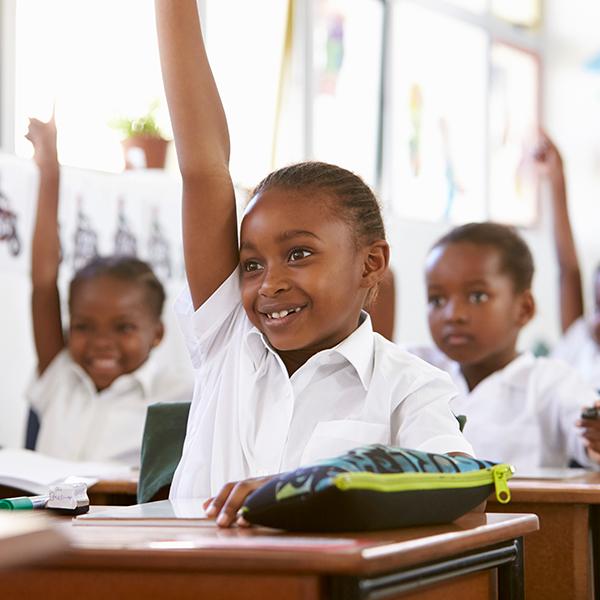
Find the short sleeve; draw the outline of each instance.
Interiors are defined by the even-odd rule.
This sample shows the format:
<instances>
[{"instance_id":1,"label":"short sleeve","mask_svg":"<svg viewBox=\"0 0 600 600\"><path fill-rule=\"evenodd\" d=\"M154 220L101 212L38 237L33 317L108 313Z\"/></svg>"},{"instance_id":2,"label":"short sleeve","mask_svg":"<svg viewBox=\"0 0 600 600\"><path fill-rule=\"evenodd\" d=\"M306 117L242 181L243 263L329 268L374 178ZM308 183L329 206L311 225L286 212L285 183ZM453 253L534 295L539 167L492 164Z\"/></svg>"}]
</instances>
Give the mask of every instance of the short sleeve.
<instances>
[{"instance_id":1,"label":"short sleeve","mask_svg":"<svg viewBox=\"0 0 600 600\"><path fill-rule=\"evenodd\" d=\"M241 295L239 277L239 269L236 269L206 301L195 311L188 286L184 288L175 302L174 308L178 318L180 327L193 363L194 367L198 367L204 349L212 343L226 340L230 337L224 329L232 326L234 321L242 319L245 314L241 305Z\"/></svg>"},{"instance_id":2,"label":"short sleeve","mask_svg":"<svg viewBox=\"0 0 600 600\"><path fill-rule=\"evenodd\" d=\"M67 386L66 379L69 375L72 368L73 364L67 349L63 349L50 363L41 376L34 376L26 391L26 398L28 403L38 415L41 419L51 402L53 397L64 392L60 392L62 387Z\"/></svg>"},{"instance_id":3,"label":"short sleeve","mask_svg":"<svg viewBox=\"0 0 600 600\"><path fill-rule=\"evenodd\" d=\"M396 433L394 442L395 446L436 453L460 452L474 456L473 448L460 431L458 421L450 409L449 403L457 395L457 391L450 378L447 374L440 372L434 374L422 381L420 385L405 398L392 413L392 428Z\"/></svg>"}]
</instances>

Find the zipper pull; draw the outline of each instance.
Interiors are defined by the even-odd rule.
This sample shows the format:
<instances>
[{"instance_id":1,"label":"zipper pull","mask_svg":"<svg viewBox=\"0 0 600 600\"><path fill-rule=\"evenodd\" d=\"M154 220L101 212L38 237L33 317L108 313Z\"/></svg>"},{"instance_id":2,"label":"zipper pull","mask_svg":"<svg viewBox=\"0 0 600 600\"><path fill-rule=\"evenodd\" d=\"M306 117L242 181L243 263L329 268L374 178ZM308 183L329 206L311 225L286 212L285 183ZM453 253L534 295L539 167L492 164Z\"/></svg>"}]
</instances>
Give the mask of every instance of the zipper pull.
<instances>
[{"instance_id":1,"label":"zipper pull","mask_svg":"<svg viewBox=\"0 0 600 600\"><path fill-rule=\"evenodd\" d=\"M497 465L492 468L492 471L497 501L502 504L506 504L510 502L511 496L510 490L508 486L507 481L512 475L514 471L511 465Z\"/></svg>"}]
</instances>

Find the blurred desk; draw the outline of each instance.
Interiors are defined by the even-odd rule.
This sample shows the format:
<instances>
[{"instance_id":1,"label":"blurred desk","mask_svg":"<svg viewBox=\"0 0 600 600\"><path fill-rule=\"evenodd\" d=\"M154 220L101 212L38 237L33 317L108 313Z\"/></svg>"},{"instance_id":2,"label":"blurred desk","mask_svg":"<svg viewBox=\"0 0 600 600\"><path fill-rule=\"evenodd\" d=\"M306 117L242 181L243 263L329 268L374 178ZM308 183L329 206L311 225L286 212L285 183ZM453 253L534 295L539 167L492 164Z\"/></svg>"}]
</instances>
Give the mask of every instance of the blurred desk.
<instances>
[{"instance_id":1,"label":"blurred desk","mask_svg":"<svg viewBox=\"0 0 600 600\"><path fill-rule=\"evenodd\" d=\"M9 598L45 598L84 597L88 600L115 598L175 598L182 600L204 598L234 600L238 598L267 600L271 598L348 600L368 598L397 598L427 600L457 598L473 600L483 598L522 599L522 536L538 530L538 519L533 515L510 515L471 513L451 524L371 533L302 535L257 528L220 530L211 522L204 526L171 527L75 525L65 521L63 527L71 542L70 553L38 566L0 575L0 589Z\"/></svg>"},{"instance_id":2,"label":"blurred desk","mask_svg":"<svg viewBox=\"0 0 600 600\"><path fill-rule=\"evenodd\" d=\"M55 524L42 513L30 511L21 512L11 511L0 511L0 571L19 566L27 565L36 561L66 550L68 546L67 537L58 531ZM5 594L2 589L2 597L7 598Z\"/></svg>"},{"instance_id":3,"label":"blurred desk","mask_svg":"<svg viewBox=\"0 0 600 600\"><path fill-rule=\"evenodd\" d=\"M494 512L529 512L537 514L540 520L540 531L525 538L525 586L527 599L558 599L562 600L600 598L600 473L591 473L560 479L512 479L509 484L513 500L507 505L498 504L493 497L488 501L487 510Z\"/></svg>"},{"instance_id":4,"label":"blurred desk","mask_svg":"<svg viewBox=\"0 0 600 600\"><path fill-rule=\"evenodd\" d=\"M123 506L137 504L137 489L139 472L136 472L127 478L108 480L101 480L88 488L88 495L91 505L102 505Z\"/></svg>"}]
</instances>

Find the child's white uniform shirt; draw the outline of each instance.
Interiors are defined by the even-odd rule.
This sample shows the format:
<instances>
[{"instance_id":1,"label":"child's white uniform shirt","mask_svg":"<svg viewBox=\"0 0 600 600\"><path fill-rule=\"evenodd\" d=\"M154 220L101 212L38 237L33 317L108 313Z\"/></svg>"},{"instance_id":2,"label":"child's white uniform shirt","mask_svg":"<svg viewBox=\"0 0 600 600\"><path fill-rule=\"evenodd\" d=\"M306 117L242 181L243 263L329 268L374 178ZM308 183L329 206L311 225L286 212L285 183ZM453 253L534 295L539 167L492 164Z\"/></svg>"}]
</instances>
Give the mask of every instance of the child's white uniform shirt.
<instances>
[{"instance_id":1,"label":"child's white uniform shirt","mask_svg":"<svg viewBox=\"0 0 600 600\"><path fill-rule=\"evenodd\" d=\"M40 418L40 429L35 449L42 453L62 459L87 461L115 461L134 466L139 465L141 444L147 406L155 402L190 401L192 394L192 381L186 369L167 368L151 354L145 362L134 372L120 376L106 389L98 392L88 374L72 360L68 350L64 349L55 358L40 377L35 380L27 391L27 399Z\"/></svg>"},{"instance_id":2,"label":"child's white uniform shirt","mask_svg":"<svg viewBox=\"0 0 600 600\"><path fill-rule=\"evenodd\" d=\"M464 414L467 418L464 433L473 446L476 454L479 458L500 462L507 462L522 470L544 467L566 467L571 457L584 466L594 466L586 455L580 430L575 426L584 405L592 405L596 399L595 391L568 365L560 360L534 357L531 353L521 354L505 367L484 379L470 392L459 365L435 348L413 348L413 352L434 365L448 372L461 392L450 404L455 414Z\"/></svg>"},{"instance_id":3,"label":"child's white uniform shirt","mask_svg":"<svg viewBox=\"0 0 600 600\"><path fill-rule=\"evenodd\" d=\"M204 498L215 494L228 482L287 471L321 459L335 456L365 444L382 443L434 452L456 451L472 454L472 448L460 433L457 422L447 403L457 393L448 376L398 347L372 331L370 319L365 312L361 325L336 347L322 351L313 356L290 377L282 361L263 336L250 322L241 304L239 273L237 269L195 313L187 290L176 304L196 374L196 382L183 451L171 488L171 498Z\"/></svg>"},{"instance_id":4,"label":"child's white uniform shirt","mask_svg":"<svg viewBox=\"0 0 600 600\"><path fill-rule=\"evenodd\" d=\"M572 324L559 341L552 352L552 356L556 358L561 359L568 363L580 373L584 380L588 382L595 390L600 390L600 349L591 335L589 323L582 317Z\"/></svg>"}]
</instances>

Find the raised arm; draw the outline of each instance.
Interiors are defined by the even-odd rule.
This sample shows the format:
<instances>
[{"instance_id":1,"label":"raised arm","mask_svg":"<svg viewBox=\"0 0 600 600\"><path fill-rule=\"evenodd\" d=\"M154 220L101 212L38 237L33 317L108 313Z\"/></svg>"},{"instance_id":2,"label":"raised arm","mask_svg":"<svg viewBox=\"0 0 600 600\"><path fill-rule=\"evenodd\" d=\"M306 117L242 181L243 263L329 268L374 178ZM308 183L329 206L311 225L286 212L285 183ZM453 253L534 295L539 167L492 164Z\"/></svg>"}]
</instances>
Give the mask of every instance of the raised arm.
<instances>
[{"instance_id":1,"label":"raised arm","mask_svg":"<svg viewBox=\"0 0 600 600\"><path fill-rule=\"evenodd\" d=\"M26 136L34 145L34 159L38 167L40 175L37 208L32 244L32 262L31 266L32 288L32 311L34 338L38 360L38 373L41 375L65 344L63 335L59 296L57 281L60 258L60 247L58 227L59 169L56 147L56 128L53 116L47 123L31 118Z\"/></svg>"},{"instance_id":2,"label":"raised arm","mask_svg":"<svg viewBox=\"0 0 600 600\"><path fill-rule=\"evenodd\" d=\"M238 263L237 227L234 192L229 171L229 136L224 111L206 54L195 0L155 0L157 30L163 78L174 134L179 165L183 180L183 235L186 270L194 307L200 306L234 270Z\"/></svg>"},{"instance_id":3,"label":"raised arm","mask_svg":"<svg viewBox=\"0 0 600 600\"><path fill-rule=\"evenodd\" d=\"M559 269L560 306L562 331L565 332L573 322L583 315L583 299L581 275L574 241L569 218L566 188L562 158L557 148L545 132L541 132L534 156L539 171L549 182L551 190L551 202L553 221L553 231L555 247Z\"/></svg>"}]
</instances>

